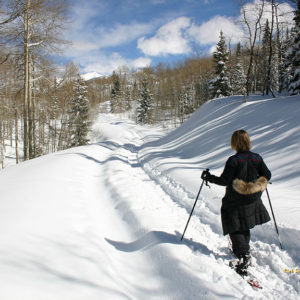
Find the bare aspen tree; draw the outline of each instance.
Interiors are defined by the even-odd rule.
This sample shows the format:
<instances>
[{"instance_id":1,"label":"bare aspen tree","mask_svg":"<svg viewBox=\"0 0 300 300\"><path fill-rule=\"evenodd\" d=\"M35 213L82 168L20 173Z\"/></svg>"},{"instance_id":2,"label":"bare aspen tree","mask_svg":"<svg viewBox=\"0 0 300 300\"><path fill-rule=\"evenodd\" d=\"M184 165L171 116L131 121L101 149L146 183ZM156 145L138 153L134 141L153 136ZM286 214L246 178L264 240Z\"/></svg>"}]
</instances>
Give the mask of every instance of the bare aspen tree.
<instances>
[{"instance_id":1,"label":"bare aspen tree","mask_svg":"<svg viewBox=\"0 0 300 300\"><path fill-rule=\"evenodd\" d=\"M6 43L7 35L9 31L9 27L14 20L19 17L23 10L23 8L20 2L16 0L8 6L6 1L5 6L1 0L0 3L0 66L1 76L0 95L2 99L3 103L3 107L1 107L0 125L1 127L0 141L1 153L1 164L4 168L5 148L5 136L10 137L10 141L12 145L12 126L10 118L11 116L11 107L9 103L13 93L13 80L12 76L14 73L12 68L12 64L11 55L13 54L13 50Z\"/></svg>"},{"instance_id":2,"label":"bare aspen tree","mask_svg":"<svg viewBox=\"0 0 300 300\"><path fill-rule=\"evenodd\" d=\"M72 62L71 62L66 65L65 70L62 76L62 80L57 87L60 91L59 93L60 103L60 125L59 123L60 130L58 134L58 140L57 149L60 150L66 149L68 146L69 141L68 141L70 134L68 124L69 120L68 117L68 113L70 108L70 104L73 94L74 83L76 76L79 72L79 68Z\"/></svg>"},{"instance_id":3,"label":"bare aspen tree","mask_svg":"<svg viewBox=\"0 0 300 300\"><path fill-rule=\"evenodd\" d=\"M29 79L30 69L29 53L30 33L31 19L30 12L31 0L26 0L25 4L24 15L24 65L25 69L24 76L24 95L23 112L24 116L23 119L24 123L23 144L24 160L29 160L29 139L28 124L29 110L31 106L29 102L30 100L29 93L31 96L31 88Z\"/></svg>"},{"instance_id":4,"label":"bare aspen tree","mask_svg":"<svg viewBox=\"0 0 300 300\"><path fill-rule=\"evenodd\" d=\"M251 77L253 73L253 69L255 52L255 46L257 38L259 33L261 20L263 15L265 5L265 1L263 0L262 1L255 3L255 11L248 11L247 1L240 1L241 8L242 14L242 23L244 23L246 28L248 32L249 48L249 63L247 72L246 77L246 93L248 97L251 90ZM250 15L255 18L253 22L251 20Z\"/></svg>"},{"instance_id":5,"label":"bare aspen tree","mask_svg":"<svg viewBox=\"0 0 300 300\"><path fill-rule=\"evenodd\" d=\"M23 32L20 26L16 29L19 32L23 33L24 55L24 84L23 129L23 142L24 160L25 160L35 157L34 145L35 141L34 106L32 101L33 77L34 63L48 53L58 50L57 46L64 41L60 38L66 19L66 0L54 0L50 1L42 0L24 0L24 8L23 15L22 15L16 19L20 19L18 25L23 24Z\"/></svg>"},{"instance_id":6,"label":"bare aspen tree","mask_svg":"<svg viewBox=\"0 0 300 300\"><path fill-rule=\"evenodd\" d=\"M268 66L267 75L267 80L266 93L268 96L269 92L271 92L274 98L274 94L271 88L271 67L273 55L273 35L274 25L275 9L275 5L274 0L271 0L271 24L270 29L269 48Z\"/></svg>"},{"instance_id":7,"label":"bare aspen tree","mask_svg":"<svg viewBox=\"0 0 300 300\"><path fill-rule=\"evenodd\" d=\"M278 55L278 59L279 79L279 85L278 92L281 93L283 89L283 72L284 74L283 65L283 42L281 39L282 35L283 35L281 31L282 31L281 27L282 27L279 20L279 12L278 10L279 4L276 4L275 6L275 10L276 30L276 46Z\"/></svg>"},{"instance_id":8,"label":"bare aspen tree","mask_svg":"<svg viewBox=\"0 0 300 300\"><path fill-rule=\"evenodd\" d=\"M12 22L22 14L23 10L23 5L22 1L17 0L13 1L7 11L3 7L3 1L0 1L0 26L5 25Z\"/></svg>"},{"instance_id":9,"label":"bare aspen tree","mask_svg":"<svg viewBox=\"0 0 300 300\"><path fill-rule=\"evenodd\" d=\"M4 6L1 0L0 3L0 45L1 49L0 56L0 65L4 64L8 60L12 53L9 51L2 51L6 48L2 40L3 37L6 37L7 33L7 28L10 24L12 22L20 16L23 12L23 6L20 0L15 0L7 6L9 7L4 7Z\"/></svg>"}]
</instances>

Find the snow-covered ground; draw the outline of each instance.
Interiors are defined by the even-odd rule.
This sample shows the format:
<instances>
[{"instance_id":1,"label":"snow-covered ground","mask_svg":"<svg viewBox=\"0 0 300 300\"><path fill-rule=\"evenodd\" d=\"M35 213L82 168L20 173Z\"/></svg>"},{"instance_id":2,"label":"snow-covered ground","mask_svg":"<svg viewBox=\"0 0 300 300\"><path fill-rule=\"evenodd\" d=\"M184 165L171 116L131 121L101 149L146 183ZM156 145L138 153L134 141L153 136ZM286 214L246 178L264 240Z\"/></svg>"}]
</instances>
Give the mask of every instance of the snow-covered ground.
<instances>
[{"instance_id":1,"label":"snow-covered ground","mask_svg":"<svg viewBox=\"0 0 300 300\"><path fill-rule=\"evenodd\" d=\"M171 132L150 126L138 126L131 121L108 114L100 115L92 133L93 143L87 146L75 148L42 157L1 170L0 178L0 299L12 300L141 299L298 299L300 290L300 274L295 272L300 268L300 228L299 224L300 206L298 188L300 181L300 97L276 98L251 97L245 104L241 96L210 101L202 106L196 113L179 128ZM268 187L279 228L284 250L279 249L277 236L272 222L252 229L251 248L253 259L252 271L264 286L263 290L255 291L227 265L232 257L228 248L228 238L222 235L219 211L224 188L214 185L209 188L204 186L183 242L180 238L186 223L201 182L200 176L203 169L210 168L212 173L220 174L228 156L233 154L229 146L232 132L240 128L246 129L252 138L253 150L261 154L273 174L273 184ZM269 209L268 199L263 195L264 204ZM284 269L295 271L288 274Z\"/></svg>"}]
</instances>

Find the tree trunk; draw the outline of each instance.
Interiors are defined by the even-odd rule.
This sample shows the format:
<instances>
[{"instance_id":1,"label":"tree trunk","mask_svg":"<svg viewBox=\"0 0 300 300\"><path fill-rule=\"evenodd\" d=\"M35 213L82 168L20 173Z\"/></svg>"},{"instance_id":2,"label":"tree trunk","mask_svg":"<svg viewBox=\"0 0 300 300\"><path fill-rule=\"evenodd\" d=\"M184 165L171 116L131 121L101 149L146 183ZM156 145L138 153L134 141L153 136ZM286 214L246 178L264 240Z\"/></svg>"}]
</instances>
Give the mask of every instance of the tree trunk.
<instances>
[{"instance_id":1,"label":"tree trunk","mask_svg":"<svg viewBox=\"0 0 300 300\"><path fill-rule=\"evenodd\" d=\"M4 168L4 150L3 143L5 142L4 139L3 130L2 126L3 122L4 121L0 120L0 161L2 169Z\"/></svg>"},{"instance_id":2,"label":"tree trunk","mask_svg":"<svg viewBox=\"0 0 300 300\"><path fill-rule=\"evenodd\" d=\"M31 60L31 56L29 52L28 63L28 145L29 159L30 159L34 158L33 151L33 119L32 100L32 77Z\"/></svg>"},{"instance_id":3,"label":"tree trunk","mask_svg":"<svg viewBox=\"0 0 300 300\"><path fill-rule=\"evenodd\" d=\"M276 26L277 34L276 41L276 45L278 53L278 60L279 78L279 88L278 92L281 93L282 93L283 88L282 71L282 59L283 61L282 54L282 50L280 38L279 20L278 17L278 9L277 11L278 6L276 4L275 8Z\"/></svg>"},{"instance_id":4,"label":"tree trunk","mask_svg":"<svg viewBox=\"0 0 300 300\"><path fill-rule=\"evenodd\" d=\"M31 109L31 125L32 147L32 158L36 157L37 155L37 150L36 131L36 107L35 102L36 99L35 94L36 96L35 89L35 85L34 81L35 77L35 60L33 56L32 58L32 62L33 74L32 79L33 77L32 89L32 93L31 91L32 96Z\"/></svg>"},{"instance_id":5,"label":"tree trunk","mask_svg":"<svg viewBox=\"0 0 300 300\"><path fill-rule=\"evenodd\" d=\"M16 101L17 96L16 94L15 99L15 146L16 160L16 164L20 163L19 162L19 158L18 143L18 134L19 126L18 121L19 123L18 117L17 100Z\"/></svg>"},{"instance_id":6,"label":"tree trunk","mask_svg":"<svg viewBox=\"0 0 300 300\"><path fill-rule=\"evenodd\" d=\"M29 53L30 31L30 11L29 13L30 5L30 0L26 0L26 5L24 19L24 58L25 69L24 80L24 101L23 105L24 115L23 142L24 160L28 160L29 158L29 140L28 135L29 137L28 128L28 107L29 107L28 103L29 89L30 89L29 84Z\"/></svg>"},{"instance_id":7,"label":"tree trunk","mask_svg":"<svg viewBox=\"0 0 300 300\"><path fill-rule=\"evenodd\" d=\"M266 95L269 95L269 93L271 89L271 70L273 51L273 39L272 34L273 36L274 18L274 0L272 0L271 4L272 6L272 15L270 32L269 45L269 53L268 64L267 81L266 91Z\"/></svg>"},{"instance_id":8,"label":"tree trunk","mask_svg":"<svg viewBox=\"0 0 300 300\"><path fill-rule=\"evenodd\" d=\"M257 37L258 28L261 20L264 9L264 1L262 1L261 6L259 9L258 15L255 24L254 33L253 35L252 30L249 22L247 18L246 12L243 6L242 10L243 8L243 15L244 21L248 29L250 44L250 53L249 64L247 72L246 81L246 93L249 97L251 86L250 87L251 81L251 76L253 72L254 56L255 45Z\"/></svg>"}]
</instances>

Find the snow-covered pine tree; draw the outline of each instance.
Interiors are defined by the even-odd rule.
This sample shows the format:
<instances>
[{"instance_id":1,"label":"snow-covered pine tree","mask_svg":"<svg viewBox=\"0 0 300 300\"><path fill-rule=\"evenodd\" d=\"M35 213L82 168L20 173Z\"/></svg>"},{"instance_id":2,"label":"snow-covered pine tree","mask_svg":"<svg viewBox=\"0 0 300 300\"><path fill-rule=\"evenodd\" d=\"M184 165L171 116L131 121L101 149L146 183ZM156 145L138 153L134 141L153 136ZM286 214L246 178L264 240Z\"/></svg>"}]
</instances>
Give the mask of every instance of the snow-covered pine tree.
<instances>
[{"instance_id":1,"label":"snow-covered pine tree","mask_svg":"<svg viewBox=\"0 0 300 300\"><path fill-rule=\"evenodd\" d=\"M280 76L279 61L279 57L278 48L274 46L273 48L273 52L271 65L270 78L270 87L272 94L275 90L276 91L278 92L280 89Z\"/></svg>"},{"instance_id":2,"label":"snow-covered pine tree","mask_svg":"<svg viewBox=\"0 0 300 300\"><path fill-rule=\"evenodd\" d=\"M122 94L121 89L120 79L118 75L117 75L114 70L112 77L113 81L113 85L111 91L111 113L119 113L122 111L121 94Z\"/></svg>"},{"instance_id":3,"label":"snow-covered pine tree","mask_svg":"<svg viewBox=\"0 0 300 300\"><path fill-rule=\"evenodd\" d=\"M151 123L152 121L152 117L153 109L152 105L153 103L153 96L149 89L148 84L147 78L143 78L141 85L139 103L139 105L137 109L137 122L142 124Z\"/></svg>"},{"instance_id":4,"label":"snow-covered pine tree","mask_svg":"<svg viewBox=\"0 0 300 300\"><path fill-rule=\"evenodd\" d=\"M268 78L267 77L269 65L268 67L269 49L271 35L270 31L269 22L267 18L264 28L263 36L262 40L262 44L260 60L259 68L260 72L259 71L261 80L259 80L258 84L261 89L264 95L269 88Z\"/></svg>"},{"instance_id":5,"label":"snow-covered pine tree","mask_svg":"<svg viewBox=\"0 0 300 300\"><path fill-rule=\"evenodd\" d=\"M185 117L194 111L194 105L193 88L191 84L188 84L184 85L184 83L181 87L180 93L179 96L179 105L178 109L179 117L182 123L184 121Z\"/></svg>"},{"instance_id":6,"label":"snow-covered pine tree","mask_svg":"<svg viewBox=\"0 0 300 300\"><path fill-rule=\"evenodd\" d=\"M259 76L260 81L258 82L263 94L267 94L268 95L270 91L274 97L274 92L279 90L279 65L278 50L278 46L276 45L276 41L273 40L271 34L271 30L268 19L267 19L265 24L260 58L260 63L258 64ZM271 59L270 57L271 54Z\"/></svg>"},{"instance_id":7,"label":"snow-covered pine tree","mask_svg":"<svg viewBox=\"0 0 300 300\"><path fill-rule=\"evenodd\" d=\"M295 13L294 22L295 20L295 25L293 29L293 42L291 47L289 48L287 57L290 62L291 74L291 79L289 85L288 90L291 95L295 95L300 93L300 0L298 0L297 3L297 9Z\"/></svg>"},{"instance_id":8,"label":"snow-covered pine tree","mask_svg":"<svg viewBox=\"0 0 300 300\"><path fill-rule=\"evenodd\" d=\"M281 80L281 90L284 91L288 91L289 85L291 81L292 77L291 78L292 72L291 63L291 59L289 56L289 50L292 46L293 38L291 35L293 34L289 32L289 29L286 30L285 38L283 39L282 46L282 61L280 66Z\"/></svg>"},{"instance_id":9,"label":"snow-covered pine tree","mask_svg":"<svg viewBox=\"0 0 300 300\"><path fill-rule=\"evenodd\" d=\"M139 93L140 95L138 85L136 81L134 81L132 89L131 96L132 101L138 101L139 97Z\"/></svg>"},{"instance_id":10,"label":"snow-covered pine tree","mask_svg":"<svg viewBox=\"0 0 300 300\"><path fill-rule=\"evenodd\" d=\"M245 95L246 91L246 76L245 74L241 56L241 45L239 42L237 45L235 57L235 64L232 69L231 81L232 93L234 95Z\"/></svg>"},{"instance_id":11,"label":"snow-covered pine tree","mask_svg":"<svg viewBox=\"0 0 300 300\"><path fill-rule=\"evenodd\" d=\"M79 73L73 88L74 95L71 104L71 108L69 112L69 128L70 136L69 147L81 146L87 144L89 140L88 140L87 136L89 131L90 124L89 115L89 101L86 97L87 91L87 87Z\"/></svg>"},{"instance_id":12,"label":"snow-covered pine tree","mask_svg":"<svg viewBox=\"0 0 300 300\"><path fill-rule=\"evenodd\" d=\"M222 31L220 31L220 39L214 52L213 55L215 62L215 75L216 75L210 83L210 90L212 94L212 97L216 97L229 96L231 93L231 88L229 80L229 76L227 68L229 52L228 52L225 41L225 38Z\"/></svg>"},{"instance_id":13,"label":"snow-covered pine tree","mask_svg":"<svg viewBox=\"0 0 300 300\"><path fill-rule=\"evenodd\" d=\"M131 108L131 91L129 86L126 86L124 98L125 105L124 109L125 107L125 111L129 111Z\"/></svg>"}]
</instances>

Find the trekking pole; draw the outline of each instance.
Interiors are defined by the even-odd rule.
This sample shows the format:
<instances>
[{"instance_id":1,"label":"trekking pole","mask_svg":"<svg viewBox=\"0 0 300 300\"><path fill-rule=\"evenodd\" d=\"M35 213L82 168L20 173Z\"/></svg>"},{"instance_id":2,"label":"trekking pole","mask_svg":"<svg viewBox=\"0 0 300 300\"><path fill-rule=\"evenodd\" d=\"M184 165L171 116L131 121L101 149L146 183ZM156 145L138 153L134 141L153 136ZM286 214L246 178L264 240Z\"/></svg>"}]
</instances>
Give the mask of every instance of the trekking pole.
<instances>
[{"instance_id":1,"label":"trekking pole","mask_svg":"<svg viewBox=\"0 0 300 300\"><path fill-rule=\"evenodd\" d=\"M276 221L273 210L270 198L268 191L268 189L266 189L266 191L267 195L271 210L275 226L276 231L277 233L279 242L281 249L283 249L282 244L280 238L279 232Z\"/></svg>"},{"instance_id":2,"label":"trekking pole","mask_svg":"<svg viewBox=\"0 0 300 300\"><path fill-rule=\"evenodd\" d=\"M205 179L203 179L203 180L200 187L199 191L197 195L192 209L190 214L186 225L183 233L181 237L181 242L183 238L187 228L192 215L198 199L204 183L205 181ZM202 175L204 172L208 172L209 170L210 169L206 169L206 171L203 171ZM206 181L206 185L208 185L207 183Z\"/></svg>"}]
</instances>

